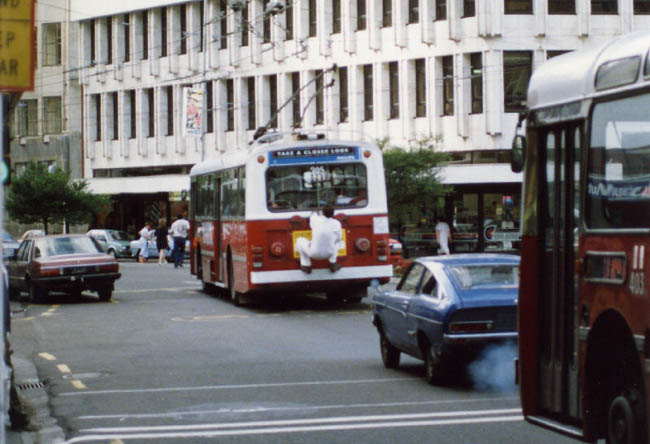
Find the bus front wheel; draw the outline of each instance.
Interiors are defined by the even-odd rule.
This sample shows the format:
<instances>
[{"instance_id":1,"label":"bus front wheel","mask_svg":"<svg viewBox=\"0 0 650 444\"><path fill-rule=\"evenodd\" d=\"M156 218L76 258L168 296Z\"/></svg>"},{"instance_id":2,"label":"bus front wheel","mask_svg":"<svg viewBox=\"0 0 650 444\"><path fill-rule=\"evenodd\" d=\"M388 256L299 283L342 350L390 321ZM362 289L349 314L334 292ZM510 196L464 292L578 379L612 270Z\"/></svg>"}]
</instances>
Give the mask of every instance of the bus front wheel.
<instances>
[{"instance_id":1,"label":"bus front wheel","mask_svg":"<svg viewBox=\"0 0 650 444\"><path fill-rule=\"evenodd\" d=\"M637 390L632 389L614 398L609 406L608 417L608 423L607 444L639 444L647 442L644 438L646 425L643 412L641 395Z\"/></svg>"}]
</instances>

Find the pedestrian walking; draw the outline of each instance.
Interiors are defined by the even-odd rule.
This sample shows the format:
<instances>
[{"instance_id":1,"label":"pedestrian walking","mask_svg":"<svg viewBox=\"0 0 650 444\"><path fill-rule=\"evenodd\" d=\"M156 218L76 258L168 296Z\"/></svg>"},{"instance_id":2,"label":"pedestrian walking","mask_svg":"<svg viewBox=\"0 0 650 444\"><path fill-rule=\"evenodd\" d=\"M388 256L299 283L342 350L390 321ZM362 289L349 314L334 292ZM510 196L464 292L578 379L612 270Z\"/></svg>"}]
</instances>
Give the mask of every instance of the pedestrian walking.
<instances>
[{"instance_id":1,"label":"pedestrian walking","mask_svg":"<svg viewBox=\"0 0 650 444\"><path fill-rule=\"evenodd\" d=\"M148 244L152 237L152 229L153 225L149 222L146 222L143 228L139 232L140 239L138 245L139 245L138 254L138 262L142 263L146 263L148 258Z\"/></svg>"},{"instance_id":2,"label":"pedestrian walking","mask_svg":"<svg viewBox=\"0 0 650 444\"><path fill-rule=\"evenodd\" d=\"M438 254L442 254L449 255L450 253L449 243L452 241L451 232L449 225L440 217L438 217L438 222L435 227L436 234L436 238L439 246L438 250Z\"/></svg>"},{"instance_id":3,"label":"pedestrian walking","mask_svg":"<svg viewBox=\"0 0 650 444\"><path fill-rule=\"evenodd\" d=\"M172 255L174 262L174 268L178 268L183 266L183 263L186 239L190 228L189 222L185 219L181 213L179 213L176 220L171 224L170 230L173 240L173 248Z\"/></svg>"},{"instance_id":4,"label":"pedestrian walking","mask_svg":"<svg viewBox=\"0 0 650 444\"><path fill-rule=\"evenodd\" d=\"M328 259L330 271L335 272L341 268L340 264L336 263L338 252L342 237L342 227L340 221L333 218L334 212L334 208L328 204L322 208L322 215L315 212L310 216L310 227L312 231L312 237L311 241L303 237L299 237L296 241L296 249L299 253L300 257L300 270L307 274L311 273L311 259Z\"/></svg>"},{"instance_id":5,"label":"pedestrian walking","mask_svg":"<svg viewBox=\"0 0 650 444\"><path fill-rule=\"evenodd\" d=\"M166 256L166 251L169 247L168 242L168 234L169 234L165 218L160 218L158 222L158 226L155 230L155 234L156 245L159 252L158 263L160 265L167 263Z\"/></svg>"}]
</instances>

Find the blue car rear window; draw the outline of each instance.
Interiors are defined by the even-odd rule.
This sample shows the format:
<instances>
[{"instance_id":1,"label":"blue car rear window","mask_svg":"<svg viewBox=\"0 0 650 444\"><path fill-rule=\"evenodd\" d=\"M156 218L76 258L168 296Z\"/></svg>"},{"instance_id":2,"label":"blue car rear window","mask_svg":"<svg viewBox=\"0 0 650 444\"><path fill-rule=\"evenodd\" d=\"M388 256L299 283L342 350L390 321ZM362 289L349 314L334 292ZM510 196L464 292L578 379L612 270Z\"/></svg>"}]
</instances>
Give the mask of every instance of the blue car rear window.
<instances>
[{"instance_id":1,"label":"blue car rear window","mask_svg":"<svg viewBox=\"0 0 650 444\"><path fill-rule=\"evenodd\" d=\"M517 287L519 284L519 267L516 265L505 265L492 264L488 265L466 266L451 266L450 270L453 277L461 289L466 290L478 288L493 287L493 286L500 287L506 286L511 287Z\"/></svg>"}]
</instances>

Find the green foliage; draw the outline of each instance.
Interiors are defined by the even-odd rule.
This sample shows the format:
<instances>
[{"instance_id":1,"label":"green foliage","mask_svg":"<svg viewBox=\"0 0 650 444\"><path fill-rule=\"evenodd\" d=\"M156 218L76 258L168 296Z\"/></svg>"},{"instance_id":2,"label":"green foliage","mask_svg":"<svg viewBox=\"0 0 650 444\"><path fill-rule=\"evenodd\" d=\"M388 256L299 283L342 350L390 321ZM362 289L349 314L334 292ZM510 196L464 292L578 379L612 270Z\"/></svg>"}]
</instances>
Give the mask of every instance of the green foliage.
<instances>
[{"instance_id":1,"label":"green foliage","mask_svg":"<svg viewBox=\"0 0 650 444\"><path fill-rule=\"evenodd\" d=\"M441 184L438 175L439 164L449 159L447 155L436 150L432 139L422 139L411 143L408 149L392 145L386 140L379 141L383 154L390 222L393 229L401 230L403 225L417 223L424 219L432 221L435 212L442 210L442 198L452 190Z\"/></svg>"},{"instance_id":2,"label":"green foliage","mask_svg":"<svg viewBox=\"0 0 650 444\"><path fill-rule=\"evenodd\" d=\"M65 219L70 224L88 223L94 215L110 202L110 197L92 194L86 190L87 184L86 180L72 181L69 172L57 168L52 172L48 172L47 167L42 164L31 163L20 176L14 177L6 195L5 209L13 219L25 224L42 223L45 231L47 232L49 224L61 222Z\"/></svg>"}]
</instances>

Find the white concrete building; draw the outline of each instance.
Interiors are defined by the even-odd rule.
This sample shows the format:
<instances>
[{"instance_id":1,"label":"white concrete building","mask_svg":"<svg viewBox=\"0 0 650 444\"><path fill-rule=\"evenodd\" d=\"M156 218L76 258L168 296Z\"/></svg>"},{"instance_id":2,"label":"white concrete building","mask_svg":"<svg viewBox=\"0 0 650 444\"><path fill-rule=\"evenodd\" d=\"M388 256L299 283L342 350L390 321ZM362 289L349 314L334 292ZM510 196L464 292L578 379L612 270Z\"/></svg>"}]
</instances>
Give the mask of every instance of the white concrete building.
<instances>
[{"instance_id":1,"label":"white concrete building","mask_svg":"<svg viewBox=\"0 0 650 444\"><path fill-rule=\"evenodd\" d=\"M477 233L487 220L503 218L505 196L514 196L517 208L520 177L509 172L509 149L519 112L524 108L527 82L533 69L555 54L580 48L650 25L650 0L206 0L198 1L150 0L110 1L69 0L70 20L61 25L79 45L64 58L67 70L80 89L61 92L69 103L79 100L82 106L80 125L83 136L81 146L83 174L95 192L116 194L118 226L140 224L145 217L172 211L170 201L189 188L187 173L194 163L245 148L257 128L268 123L276 110L287 101L272 125L285 132L295 127L335 130L344 138L388 138L397 145L428 137L454 160L443 172L446 182L455 186L458 193L447 201L448 216L456 224L470 224ZM184 136L182 129L182 91L185 86L205 87L207 108L204 139ZM125 217L136 214L133 223Z\"/></svg>"}]
</instances>

